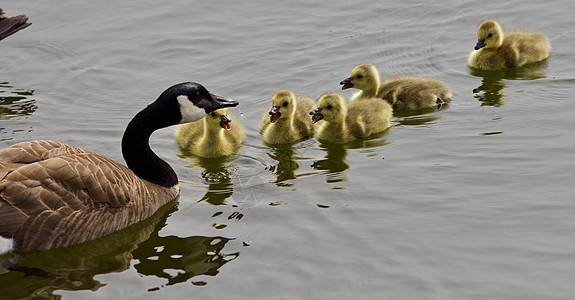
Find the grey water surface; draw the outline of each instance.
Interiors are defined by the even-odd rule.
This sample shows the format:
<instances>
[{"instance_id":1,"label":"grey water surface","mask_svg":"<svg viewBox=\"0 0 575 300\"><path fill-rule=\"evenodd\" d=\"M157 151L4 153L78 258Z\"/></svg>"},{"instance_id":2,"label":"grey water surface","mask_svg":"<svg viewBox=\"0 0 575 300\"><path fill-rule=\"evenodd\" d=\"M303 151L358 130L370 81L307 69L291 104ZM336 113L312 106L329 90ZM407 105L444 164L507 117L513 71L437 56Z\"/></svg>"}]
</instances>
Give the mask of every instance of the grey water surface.
<instances>
[{"instance_id":1,"label":"grey water surface","mask_svg":"<svg viewBox=\"0 0 575 300\"><path fill-rule=\"evenodd\" d=\"M7 15L27 14L33 25L0 42L0 147L31 139L51 139L98 152L122 162L120 139L128 120L169 86L186 81L199 81L214 93L240 101L240 110L234 109L246 131L244 145L236 155L220 160L201 160L179 156L172 128L157 131L151 139L152 148L174 168L181 182L181 197L141 224L88 244L36 254L25 262L29 273L0 269L0 298L107 299L574 299L575 295L575 109L573 105L575 46L575 2L570 0L534 1L247 1L55 1L7 0L0 5ZM263 146L258 132L262 113L269 109L273 92L284 87L317 100L322 93L339 91L348 98L354 91L341 91L339 83L359 63L374 63L385 78L406 73L438 78L453 88L453 102L439 110L393 117L394 127L374 139L343 146L324 145L313 139L287 148ZM547 62L507 72L477 72L466 67L466 57L476 43L476 26L486 18L497 18L505 29L539 31L548 35L554 49Z\"/></svg>"}]
</instances>

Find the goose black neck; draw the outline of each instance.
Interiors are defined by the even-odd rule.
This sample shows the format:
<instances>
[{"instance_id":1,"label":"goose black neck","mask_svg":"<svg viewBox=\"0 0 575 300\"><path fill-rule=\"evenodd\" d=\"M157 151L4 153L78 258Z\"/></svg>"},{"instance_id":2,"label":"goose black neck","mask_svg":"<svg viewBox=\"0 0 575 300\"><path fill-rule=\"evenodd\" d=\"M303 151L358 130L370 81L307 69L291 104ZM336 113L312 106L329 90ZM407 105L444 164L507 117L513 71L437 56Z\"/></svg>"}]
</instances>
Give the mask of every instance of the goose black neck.
<instances>
[{"instance_id":1,"label":"goose black neck","mask_svg":"<svg viewBox=\"0 0 575 300\"><path fill-rule=\"evenodd\" d=\"M158 129L177 124L180 121L168 117L174 115L167 110L171 107L163 107L156 102L147 107L136 115L128 125L124 134L122 141L122 153L128 167L139 177L151 182L168 188L175 186L178 182L176 174L172 168L152 151L149 145L149 139L152 133Z\"/></svg>"}]
</instances>

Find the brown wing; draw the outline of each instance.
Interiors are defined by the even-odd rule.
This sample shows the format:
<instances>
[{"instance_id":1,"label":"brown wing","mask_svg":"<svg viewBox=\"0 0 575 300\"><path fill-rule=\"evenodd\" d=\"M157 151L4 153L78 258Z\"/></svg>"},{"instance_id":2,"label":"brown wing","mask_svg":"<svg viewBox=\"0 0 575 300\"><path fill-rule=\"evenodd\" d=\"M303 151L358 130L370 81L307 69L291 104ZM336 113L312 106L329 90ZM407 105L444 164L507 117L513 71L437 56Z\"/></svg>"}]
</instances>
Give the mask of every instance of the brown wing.
<instances>
[{"instance_id":1,"label":"brown wing","mask_svg":"<svg viewBox=\"0 0 575 300\"><path fill-rule=\"evenodd\" d=\"M64 239L62 246L99 237L125 227L148 216L140 210L149 208L158 209L158 205L148 204L160 190L150 190L150 184L140 179L128 168L104 156L94 152L50 141L33 141L17 144L0 151L0 225L0 235L13 238L23 247L37 247L29 240L36 239L42 247L50 246L60 240ZM81 231L82 226L94 220L94 218L109 218L95 223ZM128 205L130 209L120 213ZM72 234L74 227L79 233Z\"/></svg>"}]
</instances>

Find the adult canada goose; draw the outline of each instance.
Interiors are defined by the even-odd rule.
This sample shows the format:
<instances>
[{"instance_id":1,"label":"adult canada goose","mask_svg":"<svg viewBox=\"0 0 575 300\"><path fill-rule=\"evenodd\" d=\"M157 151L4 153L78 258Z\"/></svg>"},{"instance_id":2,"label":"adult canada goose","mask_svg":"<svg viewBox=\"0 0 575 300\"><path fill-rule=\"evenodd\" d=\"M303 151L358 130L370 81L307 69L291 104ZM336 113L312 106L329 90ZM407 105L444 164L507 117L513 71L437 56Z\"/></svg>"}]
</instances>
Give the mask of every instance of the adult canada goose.
<instances>
[{"instance_id":1,"label":"adult canada goose","mask_svg":"<svg viewBox=\"0 0 575 300\"><path fill-rule=\"evenodd\" d=\"M473 51L469 54L467 62L468 66L479 69L488 70L496 70L506 68L513 68L543 60L550 56L551 46L546 36L541 33L517 32L504 32L498 22L493 20L486 20L479 25L477 33L478 41Z\"/></svg>"},{"instance_id":2,"label":"adult canada goose","mask_svg":"<svg viewBox=\"0 0 575 300\"><path fill-rule=\"evenodd\" d=\"M52 141L34 141L18 143L0 151L0 236L7 238L13 238L13 250L24 252L52 249L80 243L104 236L151 216L158 208L177 197L179 190L177 177L173 169L150 149L149 138L155 130L177 124L196 121L218 108L238 106L237 102L213 95L198 83L187 82L172 86L163 92L157 100L142 110L129 122L122 140L122 152L128 167L97 153Z\"/></svg>"},{"instance_id":3,"label":"adult canada goose","mask_svg":"<svg viewBox=\"0 0 575 300\"><path fill-rule=\"evenodd\" d=\"M336 144L343 144L358 139L364 139L376 133L383 131L391 126L392 107L386 102L378 98L372 98L359 101L353 101L346 105L345 101L341 95L334 93L330 93L320 97L316 108L309 113L312 117L312 124L322 120L326 121L317 130L317 139Z\"/></svg>"},{"instance_id":4,"label":"adult canada goose","mask_svg":"<svg viewBox=\"0 0 575 300\"><path fill-rule=\"evenodd\" d=\"M277 144L293 144L300 141L306 140L313 137L315 132L313 124L310 123L308 113L314 107L314 101L309 98L301 96L295 96L293 92L285 89L281 89L274 94L272 100L273 104L271 110L263 114L260 132L263 142L270 145Z\"/></svg>"},{"instance_id":5,"label":"adult canada goose","mask_svg":"<svg viewBox=\"0 0 575 300\"><path fill-rule=\"evenodd\" d=\"M3 9L0 9L0 40L1 40L13 34L18 31L28 27L32 23L27 23L28 19L27 15L21 15L10 17L4 15Z\"/></svg>"},{"instance_id":6,"label":"adult canada goose","mask_svg":"<svg viewBox=\"0 0 575 300\"><path fill-rule=\"evenodd\" d=\"M449 87L440 81L429 78L417 76L400 76L392 78L380 84L380 77L379 72L375 66L371 64L364 64L354 67L349 77L340 82L342 89L355 88L361 90L352 96L352 100L368 99L374 97L383 99L392 105L394 110L413 110L426 108L434 106L438 106L450 101L452 93Z\"/></svg>"},{"instance_id":7,"label":"adult canada goose","mask_svg":"<svg viewBox=\"0 0 575 300\"><path fill-rule=\"evenodd\" d=\"M231 155L239 149L244 138L244 131L241 125L235 119L232 123L232 117L227 115L227 109L223 108L212 112L201 121L178 125L176 131L176 140L182 154L210 158Z\"/></svg>"}]
</instances>

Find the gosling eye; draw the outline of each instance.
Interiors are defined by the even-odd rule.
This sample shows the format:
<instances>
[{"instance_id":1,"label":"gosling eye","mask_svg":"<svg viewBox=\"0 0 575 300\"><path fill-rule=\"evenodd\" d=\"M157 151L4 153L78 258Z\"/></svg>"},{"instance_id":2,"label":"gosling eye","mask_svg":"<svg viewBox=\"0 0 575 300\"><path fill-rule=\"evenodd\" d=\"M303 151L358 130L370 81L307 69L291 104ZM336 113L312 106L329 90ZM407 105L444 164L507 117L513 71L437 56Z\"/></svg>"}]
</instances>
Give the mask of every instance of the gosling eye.
<instances>
[{"instance_id":1,"label":"gosling eye","mask_svg":"<svg viewBox=\"0 0 575 300\"><path fill-rule=\"evenodd\" d=\"M285 108L286 107L288 106L288 102L287 101L282 104Z\"/></svg>"},{"instance_id":2,"label":"gosling eye","mask_svg":"<svg viewBox=\"0 0 575 300\"><path fill-rule=\"evenodd\" d=\"M331 109L334 107L331 105L327 105L326 107L327 109Z\"/></svg>"},{"instance_id":3,"label":"gosling eye","mask_svg":"<svg viewBox=\"0 0 575 300\"><path fill-rule=\"evenodd\" d=\"M216 113L214 112L212 112L211 115L212 117L216 117Z\"/></svg>"},{"instance_id":4,"label":"gosling eye","mask_svg":"<svg viewBox=\"0 0 575 300\"><path fill-rule=\"evenodd\" d=\"M493 34L491 33L489 33L487 37L489 38L492 37Z\"/></svg>"},{"instance_id":5,"label":"gosling eye","mask_svg":"<svg viewBox=\"0 0 575 300\"><path fill-rule=\"evenodd\" d=\"M360 74L356 76L358 77L356 78L360 79L364 77L364 76Z\"/></svg>"}]
</instances>

